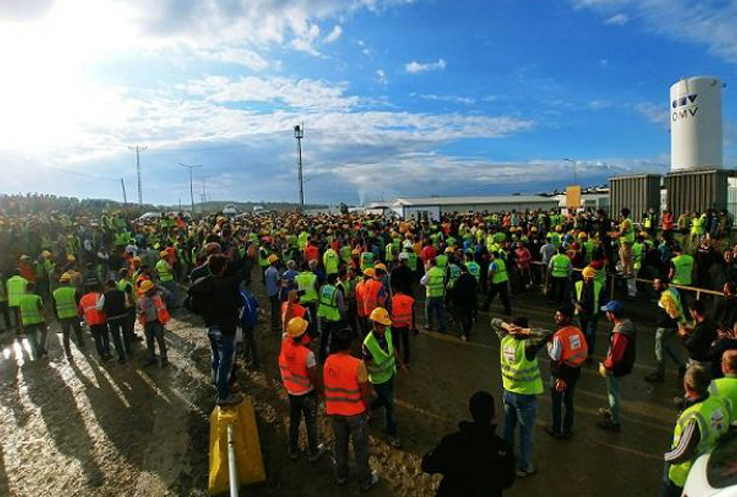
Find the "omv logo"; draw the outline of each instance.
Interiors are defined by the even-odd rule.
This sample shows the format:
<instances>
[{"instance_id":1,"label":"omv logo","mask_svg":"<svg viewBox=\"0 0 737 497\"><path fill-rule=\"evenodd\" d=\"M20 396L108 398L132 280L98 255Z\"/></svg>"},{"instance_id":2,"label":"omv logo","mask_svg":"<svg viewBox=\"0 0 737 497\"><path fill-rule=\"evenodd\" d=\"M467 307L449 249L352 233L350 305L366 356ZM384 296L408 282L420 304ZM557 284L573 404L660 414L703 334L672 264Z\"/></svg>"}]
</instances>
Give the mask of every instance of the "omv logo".
<instances>
[{"instance_id":1,"label":"omv logo","mask_svg":"<svg viewBox=\"0 0 737 497\"><path fill-rule=\"evenodd\" d=\"M694 93L693 95L689 95L681 97L672 101L672 108L674 109L685 106L690 105L695 105L698 95Z\"/></svg>"},{"instance_id":2,"label":"omv logo","mask_svg":"<svg viewBox=\"0 0 737 497\"><path fill-rule=\"evenodd\" d=\"M671 116L672 122L691 117L691 118L695 117L699 109L696 103L698 95L696 94L692 94L674 99L672 102L672 106L673 110Z\"/></svg>"}]
</instances>

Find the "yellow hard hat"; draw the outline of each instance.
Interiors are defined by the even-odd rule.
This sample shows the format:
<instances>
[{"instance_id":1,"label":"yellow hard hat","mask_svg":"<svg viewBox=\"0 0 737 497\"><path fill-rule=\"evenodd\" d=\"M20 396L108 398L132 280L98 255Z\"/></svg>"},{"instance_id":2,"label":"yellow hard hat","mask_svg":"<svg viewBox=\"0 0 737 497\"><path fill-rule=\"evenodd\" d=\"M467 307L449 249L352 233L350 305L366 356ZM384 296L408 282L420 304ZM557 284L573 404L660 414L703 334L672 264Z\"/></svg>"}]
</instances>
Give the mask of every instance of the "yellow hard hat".
<instances>
[{"instance_id":1,"label":"yellow hard hat","mask_svg":"<svg viewBox=\"0 0 737 497\"><path fill-rule=\"evenodd\" d=\"M387 326L391 326L391 321L390 316L387 310L381 307L377 307L371 312L370 316L370 320Z\"/></svg>"},{"instance_id":2,"label":"yellow hard hat","mask_svg":"<svg viewBox=\"0 0 737 497\"><path fill-rule=\"evenodd\" d=\"M142 293L146 293L151 290L155 288L155 284L150 280L145 280L141 283L140 288L140 292Z\"/></svg>"},{"instance_id":3,"label":"yellow hard hat","mask_svg":"<svg viewBox=\"0 0 737 497\"><path fill-rule=\"evenodd\" d=\"M454 249L452 247L448 247L445 249L445 253L448 254L452 254L454 253Z\"/></svg>"},{"instance_id":4,"label":"yellow hard hat","mask_svg":"<svg viewBox=\"0 0 737 497\"><path fill-rule=\"evenodd\" d=\"M308 322L304 318L300 317L293 317L288 323L286 328L286 332L289 337L295 338L303 335L306 331L308 327Z\"/></svg>"},{"instance_id":5,"label":"yellow hard hat","mask_svg":"<svg viewBox=\"0 0 737 497\"><path fill-rule=\"evenodd\" d=\"M163 250L162 251L161 250L159 254L160 256L161 257L167 257L169 255L167 251Z\"/></svg>"},{"instance_id":6,"label":"yellow hard hat","mask_svg":"<svg viewBox=\"0 0 737 497\"><path fill-rule=\"evenodd\" d=\"M267 259L268 263L271 264L272 264L278 261L279 259L280 258L276 255L272 254Z\"/></svg>"},{"instance_id":7,"label":"yellow hard hat","mask_svg":"<svg viewBox=\"0 0 737 497\"><path fill-rule=\"evenodd\" d=\"M367 277L374 278L375 276L375 270L372 268L368 268L363 272L364 276L369 276Z\"/></svg>"},{"instance_id":8,"label":"yellow hard hat","mask_svg":"<svg viewBox=\"0 0 737 497\"><path fill-rule=\"evenodd\" d=\"M386 265L385 265L382 263L376 263L374 267L375 270L382 270L385 272L387 272L388 271Z\"/></svg>"},{"instance_id":9,"label":"yellow hard hat","mask_svg":"<svg viewBox=\"0 0 737 497\"><path fill-rule=\"evenodd\" d=\"M587 266L582 272L583 277L586 278L592 278L596 276L596 272L595 269L590 266Z\"/></svg>"},{"instance_id":10,"label":"yellow hard hat","mask_svg":"<svg viewBox=\"0 0 737 497\"><path fill-rule=\"evenodd\" d=\"M51 256L52 255L50 251L46 250L45 250L40 254L45 258L47 258Z\"/></svg>"},{"instance_id":11,"label":"yellow hard hat","mask_svg":"<svg viewBox=\"0 0 737 497\"><path fill-rule=\"evenodd\" d=\"M76 261L76 257L75 256L70 254L71 255L67 255L67 261L70 262L74 262Z\"/></svg>"},{"instance_id":12,"label":"yellow hard hat","mask_svg":"<svg viewBox=\"0 0 737 497\"><path fill-rule=\"evenodd\" d=\"M59 281L62 283L69 283L71 280L71 275L67 272L66 272L62 274Z\"/></svg>"}]
</instances>

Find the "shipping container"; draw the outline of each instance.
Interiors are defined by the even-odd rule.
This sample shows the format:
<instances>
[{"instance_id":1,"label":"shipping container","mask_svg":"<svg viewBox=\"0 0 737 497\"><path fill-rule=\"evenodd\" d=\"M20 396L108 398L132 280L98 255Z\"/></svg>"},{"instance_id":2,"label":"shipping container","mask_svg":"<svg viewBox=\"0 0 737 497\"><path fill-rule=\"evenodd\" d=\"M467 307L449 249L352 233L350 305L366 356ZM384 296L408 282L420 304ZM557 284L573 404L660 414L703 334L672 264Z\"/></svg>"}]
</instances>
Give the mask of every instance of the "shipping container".
<instances>
[{"instance_id":1,"label":"shipping container","mask_svg":"<svg viewBox=\"0 0 737 497\"><path fill-rule=\"evenodd\" d=\"M667 205L676 217L686 211L702 213L712 208L717 210L726 209L728 205L728 180L735 172L731 170L719 169L703 169L672 172L666 175L665 182L667 193Z\"/></svg>"},{"instance_id":2,"label":"shipping container","mask_svg":"<svg viewBox=\"0 0 737 497\"><path fill-rule=\"evenodd\" d=\"M623 208L629 208L631 212L631 218L636 222L641 222L644 214L651 209L655 212L659 212L661 204L660 192L661 186L661 176L654 174L638 174L613 177L609 179L610 185L610 207L609 212L611 217L616 219Z\"/></svg>"}]
</instances>

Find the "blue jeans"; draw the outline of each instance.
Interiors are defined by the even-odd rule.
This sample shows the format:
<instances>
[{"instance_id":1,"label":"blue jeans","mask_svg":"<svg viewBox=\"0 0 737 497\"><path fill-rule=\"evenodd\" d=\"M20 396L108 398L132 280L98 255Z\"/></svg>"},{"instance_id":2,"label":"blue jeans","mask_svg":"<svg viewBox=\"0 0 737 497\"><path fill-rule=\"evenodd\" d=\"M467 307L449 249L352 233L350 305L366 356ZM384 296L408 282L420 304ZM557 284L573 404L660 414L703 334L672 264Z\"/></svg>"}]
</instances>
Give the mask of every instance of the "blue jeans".
<instances>
[{"instance_id":1,"label":"blue jeans","mask_svg":"<svg viewBox=\"0 0 737 497\"><path fill-rule=\"evenodd\" d=\"M671 358L679 368L685 366L685 362L681 354L679 342L675 329L661 328L657 328L655 336L655 352L657 364L657 371L661 373L665 372L665 355Z\"/></svg>"},{"instance_id":2,"label":"blue jeans","mask_svg":"<svg viewBox=\"0 0 737 497\"><path fill-rule=\"evenodd\" d=\"M595 316L585 317L581 316L579 319L580 323L580 327L585 336L587 344L589 356L593 355L595 348L597 326L598 324L598 315L593 315Z\"/></svg>"},{"instance_id":3,"label":"blue jeans","mask_svg":"<svg viewBox=\"0 0 737 497\"><path fill-rule=\"evenodd\" d=\"M610 415L612 422L616 423L620 423L620 411L621 407L620 392L620 377L615 376L609 372L606 377L606 382Z\"/></svg>"},{"instance_id":4,"label":"blue jeans","mask_svg":"<svg viewBox=\"0 0 737 497\"><path fill-rule=\"evenodd\" d=\"M393 377L386 382L378 384L373 384L377 397L372 403L370 407L371 411L384 407L385 411L386 427L387 436L396 436L396 422L394 412L394 396Z\"/></svg>"},{"instance_id":5,"label":"blue jeans","mask_svg":"<svg viewBox=\"0 0 737 497\"><path fill-rule=\"evenodd\" d=\"M224 334L218 326L211 326L208 331L208 337L210 340L212 351L212 374L213 380L218 392L218 396L222 399L227 398L230 392L229 387L229 382L234 360L234 335Z\"/></svg>"},{"instance_id":6,"label":"blue jeans","mask_svg":"<svg viewBox=\"0 0 737 497\"><path fill-rule=\"evenodd\" d=\"M518 462L518 468L525 470L530 468L533 449L533 439L537 407L537 396L520 394L515 393L505 390L503 393L503 402L505 414L504 425L504 437L510 447L514 448L514 434L518 421L520 425L520 446Z\"/></svg>"},{"instance_id":7,"label":"blue jeans","mask_svg":"<svg viewBox=\"0 0 737 497\"><path fill-rule=\"evenodd\" d=\"M439 332L445 332L446 328L444 312L444 305L442 297L427 297L425 303L425 312L426 324L429 328L433 328L432 317L433 313L437 314L437 316L439 323Z\"/></svg>"}]
</instances>

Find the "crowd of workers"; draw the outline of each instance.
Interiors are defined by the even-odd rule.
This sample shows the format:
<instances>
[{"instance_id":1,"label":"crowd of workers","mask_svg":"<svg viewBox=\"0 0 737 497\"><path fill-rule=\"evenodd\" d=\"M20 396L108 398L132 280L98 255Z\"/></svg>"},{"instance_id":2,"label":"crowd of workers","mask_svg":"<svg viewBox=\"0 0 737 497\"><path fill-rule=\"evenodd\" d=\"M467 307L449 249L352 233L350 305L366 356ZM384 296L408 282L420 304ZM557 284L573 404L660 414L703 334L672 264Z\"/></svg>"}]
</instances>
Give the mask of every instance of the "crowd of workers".
<instances>
[{"instance_id":1,"label":"crowd of workers","mask_svg":"<svg viewBox=\"0 0 737 497\"><path fill-rule=\"evenodd\" d=\"M282 340L278 363L290 406L289 456L299 459L298 432L303 418L307 429L309 462L317 461L326 451L317 431L317 406L323 399L333 427L333 455L338 484L348 481L348 443L353 443L361 488L368 491L379 479L369 466L368 415L383 408L388 443L400 448L394 401L394 375L411 367L411 337L420 328L469 340L480 311L487 311L498 295L505 316L512 316L512 295L541 289L555 305L555 331L532 326L525 316L490 321L499 338L504 414L503 440L495 435L494 398L479 391L469 402L474 422L465 423L422 460L425 471L446 475L437 495L499 495L515 478L534 475L534 431L538 397L545 389L537 357L543 350L551 358L550 385L553 424L545 429L553 438L573 437L574 393L581 369L592 360L600 315L614 326L599 371L605 380L608 403L601 411L600 429L620 431L620 383L634 368L637 334L634 321L627 317L627 301L610 299L614 285L632 297L640 293L657 308L655 357L659 368L645 380L663 383L667 357L678 366L684 392L671 450L663 456L666 467L663 495L679 495L694 458L713 448L732 422L732 404L737 402L737 247L730 246L731 217L723 211L680 215L645 213L637 226L625 208L615 220L602 211L566 215L556 211L453 214L440 219L403 220L353 214L307 216L299 213L265 214L229 219L218 215L190 221L174 215L136 222L121 214L84 217L52 212L41 215L6 215L0 227L3 272L0 288L0 324L27 338L32 359L43 359L48 349L47 323L52 315L59 323L64 351L72 361L71 339L85 347L80 319L86 324L102 362L112 360L110 340L122 365L135 354L137 317L147 344L146 366L167 365L165 333L170 311L182 305L203 318L212 349L212 372L220 406L236 404L242 399L234 382L235 336L241 328L246 356L254 368L261 363L253 334L258 305L253 286L263 285L270 329ZM724 295L711 313L703 299L691 299L681 287L719 289ZM636 283L636 275L654 280L651 286ZM421 301L425 322L417 322ZM250 282L255 267L260 268L256 282ZM519 450L513 444L519 424Z\"/></svg>"}]
</instances>

